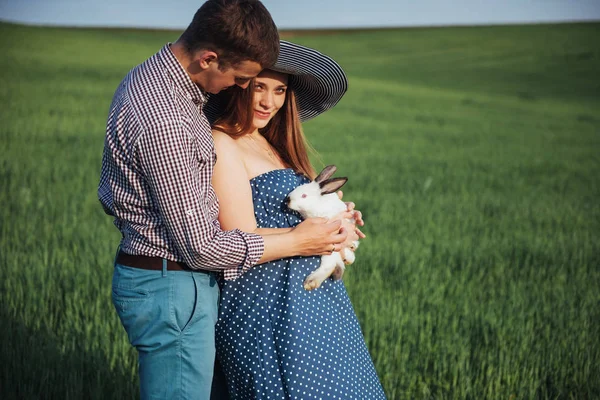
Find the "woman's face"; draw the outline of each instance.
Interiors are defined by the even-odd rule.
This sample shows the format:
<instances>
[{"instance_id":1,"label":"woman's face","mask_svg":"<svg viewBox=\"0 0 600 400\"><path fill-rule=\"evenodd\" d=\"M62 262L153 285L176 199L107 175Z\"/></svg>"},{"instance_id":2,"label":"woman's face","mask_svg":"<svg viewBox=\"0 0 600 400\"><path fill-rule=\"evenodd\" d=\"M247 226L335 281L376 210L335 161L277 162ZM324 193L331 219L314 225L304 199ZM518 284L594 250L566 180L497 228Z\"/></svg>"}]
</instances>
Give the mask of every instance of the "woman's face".
<instances>
[{"instance_id":1,"label":"woman's face","mask_svg":"<svg viewBox=\"0 0 600 400\"><path fill-rule=\"evenodd\" d=\"M270 70L263 70L255 79L254 88L254 92L253 111L254 109L253 123L254 127L258 129L264 128L283 105L285 102L288 79L288 75Z\"/></svg>"}]
</instances>

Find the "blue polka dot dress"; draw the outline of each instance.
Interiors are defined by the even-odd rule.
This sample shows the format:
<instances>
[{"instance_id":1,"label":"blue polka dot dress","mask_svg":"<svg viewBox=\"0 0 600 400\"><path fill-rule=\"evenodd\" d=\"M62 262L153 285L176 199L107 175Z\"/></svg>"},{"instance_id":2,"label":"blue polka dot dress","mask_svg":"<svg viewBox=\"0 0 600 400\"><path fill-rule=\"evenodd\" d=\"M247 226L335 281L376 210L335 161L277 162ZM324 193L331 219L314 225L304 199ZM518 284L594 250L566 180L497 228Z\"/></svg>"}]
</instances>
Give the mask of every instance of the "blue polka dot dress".
<instances>
[{"instance_id":1,"label":"blue polka dot dress","mask_svg":"<svg viewBox=\"0 0 600 400\"><path fill-rule=\"evenodd\" d=\"M343 282L328 279L317 290L307 291L303 288L303 280L319 265L320 257L295 257L258 265L236 280L223 282L216 336L217 353L227 380L230 397L236 399L343 399L371 400L386 399L368 351L358 322ZM285 206L284 199L291 190L309 180L290 169L279 169L257 176L251 180L255 214L258 226L274 228L293 227L302 220Z\"/></svg>"}]
</instances>

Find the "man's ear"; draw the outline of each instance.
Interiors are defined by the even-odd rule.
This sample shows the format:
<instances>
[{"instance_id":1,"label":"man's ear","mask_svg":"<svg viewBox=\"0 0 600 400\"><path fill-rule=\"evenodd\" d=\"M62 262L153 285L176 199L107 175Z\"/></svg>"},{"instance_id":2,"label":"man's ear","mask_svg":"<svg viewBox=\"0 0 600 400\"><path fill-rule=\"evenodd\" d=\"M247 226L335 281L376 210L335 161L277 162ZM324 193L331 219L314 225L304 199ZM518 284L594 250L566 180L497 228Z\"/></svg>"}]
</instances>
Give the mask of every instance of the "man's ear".
<instances>
[{"instance_id":1,"label":"man's ear","mask_svg":"<svg viewBox=\"0 0 600 400\"><path fill-rule=\"evenodd\" d=\"M208 69L211 63L214 62L218 62L218 55L214 51L206 50L201 50L196 54L195 58L198 62L201 69L204 70Z\"/></svg>"}]
</instances>

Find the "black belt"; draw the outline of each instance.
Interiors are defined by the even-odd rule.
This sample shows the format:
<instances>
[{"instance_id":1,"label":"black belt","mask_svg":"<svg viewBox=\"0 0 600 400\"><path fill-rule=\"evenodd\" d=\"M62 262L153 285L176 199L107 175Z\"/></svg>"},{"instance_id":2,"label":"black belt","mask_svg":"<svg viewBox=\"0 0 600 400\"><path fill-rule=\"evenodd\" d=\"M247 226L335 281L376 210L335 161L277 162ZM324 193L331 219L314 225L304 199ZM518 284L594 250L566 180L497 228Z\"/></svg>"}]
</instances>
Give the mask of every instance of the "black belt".
<instances>
[{"instance_id":1,"label":"black belt","mask_svg":"<svg viewBox=\"0 0 600 400\"><path fill-rule=\"evenodd\" d=\"M163 270L163 258L157 257L138 255L132 255L119 251L116 259L116 263L126 266L148 270ZM183 262L176 262L167 260L167 270L176 271L195 271Z\"/></svg>"}]
</instances>

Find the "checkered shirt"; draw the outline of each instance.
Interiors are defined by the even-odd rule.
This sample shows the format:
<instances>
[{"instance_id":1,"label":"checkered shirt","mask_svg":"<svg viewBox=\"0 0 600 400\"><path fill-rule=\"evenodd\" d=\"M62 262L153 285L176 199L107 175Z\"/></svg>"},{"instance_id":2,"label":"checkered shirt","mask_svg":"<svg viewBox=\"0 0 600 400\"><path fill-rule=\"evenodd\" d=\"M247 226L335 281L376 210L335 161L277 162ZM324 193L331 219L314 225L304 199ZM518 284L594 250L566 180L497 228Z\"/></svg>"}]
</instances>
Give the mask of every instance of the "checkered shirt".
<instances>
[{"instance_id":1,"label":"checkered shirt","mask_svg":"<svg viewBox=\"0 0 600 400\"><path fill-rule=\"evenodd\" d=\"M202 110L206 98L197 85L193 83L167 44L156 54L129 72L115 92L108 118L98 195L106 213L114 217L114 224L122 232L121 249L128 254L154 256L186 263L190 268L214 271L223 271L226 279L235 279L257 262L264 252L264 241L261 236L236 230L222 231L217 219L219 209L218 200L210 183L216 159L210 126Z\"/></svg>"}]
</instances>

